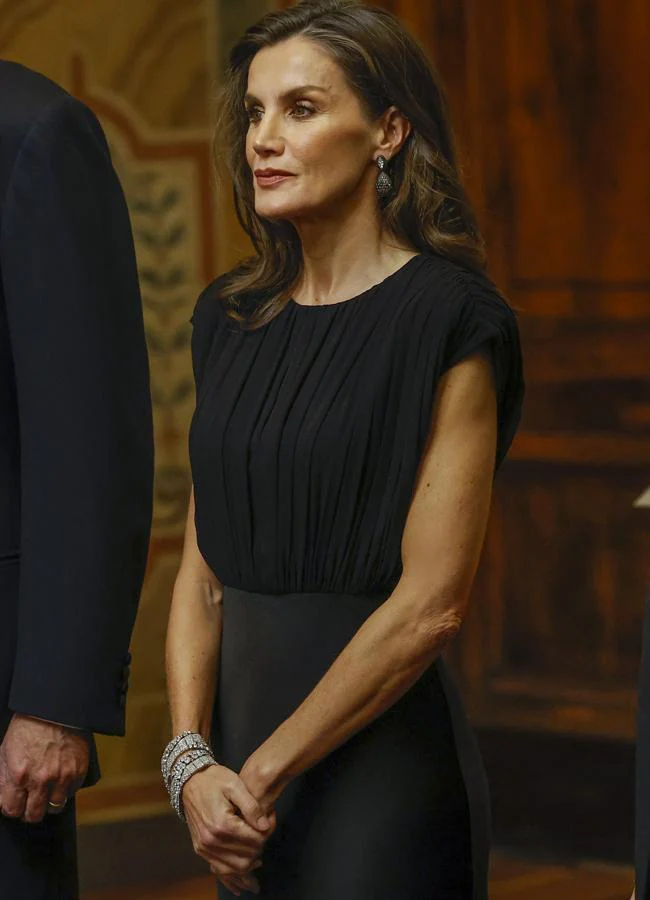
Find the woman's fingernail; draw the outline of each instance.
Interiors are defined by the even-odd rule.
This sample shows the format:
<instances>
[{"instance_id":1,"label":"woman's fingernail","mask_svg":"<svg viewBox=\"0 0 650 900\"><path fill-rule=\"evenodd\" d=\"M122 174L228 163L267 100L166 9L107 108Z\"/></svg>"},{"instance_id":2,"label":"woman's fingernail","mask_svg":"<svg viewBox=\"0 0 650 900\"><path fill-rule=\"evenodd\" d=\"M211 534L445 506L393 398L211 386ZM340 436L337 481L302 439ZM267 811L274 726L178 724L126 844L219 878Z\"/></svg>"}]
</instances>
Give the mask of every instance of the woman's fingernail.
<instances>
[{"instance_id":1,"label":"woman's fingernail","mask_svg":"<svg viewBox=\"0 0 650 900\"><path fill-rule=\"evenodd\" d=\"M259 827L264 829L268 828L270 824L269 821L266 816L262 815L257 820Z\"/></svg>"}]
</instances>

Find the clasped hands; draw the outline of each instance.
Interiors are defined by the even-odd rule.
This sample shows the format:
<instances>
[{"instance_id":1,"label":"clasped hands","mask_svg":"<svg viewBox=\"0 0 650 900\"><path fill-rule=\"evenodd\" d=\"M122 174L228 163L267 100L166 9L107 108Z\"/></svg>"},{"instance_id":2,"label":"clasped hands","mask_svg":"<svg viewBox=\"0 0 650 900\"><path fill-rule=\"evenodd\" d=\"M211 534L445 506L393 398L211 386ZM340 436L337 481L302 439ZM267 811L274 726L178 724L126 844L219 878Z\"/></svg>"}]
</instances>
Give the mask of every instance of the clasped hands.
<instances>
[{"instance_id":1,"label":"clasped hands","mask_svg":"<svg viewBox=\"0 0 650 900\"><path fill-rule=\"evenodd\" d=\"M262 865L260 857L266 842L276 828L276 818L273 806L282 788L270 789L253 766L247 763L239 774L221 765L212 766L193 775L184 786L182 796L184 813L188 824L195 852L209 863L211 870L229 891L239 897L243 890L259 894L259 884L253 872Z\"/></svg>"},{"instance_id":2,"label":"clasped hands","mask_svg":"<svg viewBox=\"0 0 650 900\"><path fill-rule=\"evenodd\" d=\"M32 824L42 821L46 814L62 813L68 799L81 787L85 779L89 762L89 741L85 733L24 715L14 714L0 746L0 811L2 815Z\"/></svg>"}]
</instances>

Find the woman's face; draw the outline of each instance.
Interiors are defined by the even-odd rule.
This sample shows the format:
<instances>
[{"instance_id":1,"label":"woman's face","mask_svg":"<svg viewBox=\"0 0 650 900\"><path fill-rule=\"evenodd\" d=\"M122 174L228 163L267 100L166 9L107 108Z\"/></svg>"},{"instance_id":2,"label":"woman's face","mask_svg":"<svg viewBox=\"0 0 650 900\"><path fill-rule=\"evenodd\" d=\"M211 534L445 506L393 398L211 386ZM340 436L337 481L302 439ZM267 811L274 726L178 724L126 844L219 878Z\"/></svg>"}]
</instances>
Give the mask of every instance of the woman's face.
<instances>
[{"instance_id":1,"label":"woman's face","mask_svg":"<svg viewBox=\"0 0 650 900\"><path fill-rule=\"evenodd\" d=\"M334 215L342 200L367 191L372 193L377 170L374 162L381 130L368 121L356 96L348 87L337 64L315 43L304 38L296 37L259 51L251 63L245 103L249 120L246 152L254 183L256 213L262 217L296 221ZM263 176L264 169L281 170L286 176Z\"/></svg>"}]
</instances>

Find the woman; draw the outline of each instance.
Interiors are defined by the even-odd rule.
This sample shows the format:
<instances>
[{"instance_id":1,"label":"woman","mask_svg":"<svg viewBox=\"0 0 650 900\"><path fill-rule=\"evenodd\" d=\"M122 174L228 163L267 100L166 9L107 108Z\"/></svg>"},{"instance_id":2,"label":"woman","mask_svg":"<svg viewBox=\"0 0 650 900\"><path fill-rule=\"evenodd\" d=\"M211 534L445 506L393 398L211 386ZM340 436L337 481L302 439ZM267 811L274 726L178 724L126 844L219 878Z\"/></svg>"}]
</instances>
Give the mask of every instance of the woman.
<instances>
[{"instance_id":1,"label":"woman","mask_svg":"<svg viewBox=\"0 0 650 900\"><path fill-rule=\"evenodd\" d=\"M174 733L188 731L198 762L181 761L173 789L195 845L222 882L221 899L253 892L274 900L467 900L487 897L488 805L480 758L439 654L461 625L485 530L494 473L506 454L519 418L523 387L517 328L512 311L483 274L481 240L459 180L439 83L420 48L391 14L355 2L309 2L266 16L233 49L219 132L226 138L239 216L257 251L255 257L210 284L196 304L192 349L198 401L189 439L194 486L182 562L174 590L168 638L168 672Z\"/></svg>"}]
</instances>

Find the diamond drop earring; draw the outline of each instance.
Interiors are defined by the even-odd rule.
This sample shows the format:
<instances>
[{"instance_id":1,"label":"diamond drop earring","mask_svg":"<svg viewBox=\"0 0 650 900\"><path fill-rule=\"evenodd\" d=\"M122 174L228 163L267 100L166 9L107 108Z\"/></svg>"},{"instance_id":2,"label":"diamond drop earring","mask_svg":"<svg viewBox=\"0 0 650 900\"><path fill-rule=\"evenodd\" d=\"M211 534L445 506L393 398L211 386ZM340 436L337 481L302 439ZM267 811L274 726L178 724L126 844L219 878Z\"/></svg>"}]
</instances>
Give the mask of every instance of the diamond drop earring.
<instances>
[{"instance_id":1,"label":"diamond drop earring","mask_svg":"<svg viewBox=\"0 0 650 900\"><path fill-rule=\"evenodd\" d=\"M386 170L387 160L382 154L377 158L376 163L380 171L377 177L376 184L376 190L380 197L388 196L393 190L393 182Z\"/></svg>"}]
</instances>

